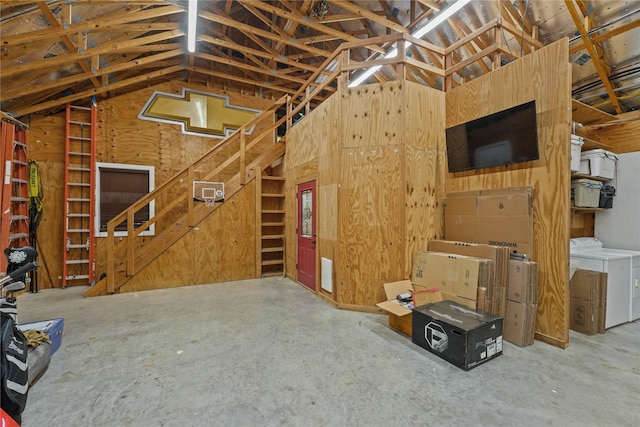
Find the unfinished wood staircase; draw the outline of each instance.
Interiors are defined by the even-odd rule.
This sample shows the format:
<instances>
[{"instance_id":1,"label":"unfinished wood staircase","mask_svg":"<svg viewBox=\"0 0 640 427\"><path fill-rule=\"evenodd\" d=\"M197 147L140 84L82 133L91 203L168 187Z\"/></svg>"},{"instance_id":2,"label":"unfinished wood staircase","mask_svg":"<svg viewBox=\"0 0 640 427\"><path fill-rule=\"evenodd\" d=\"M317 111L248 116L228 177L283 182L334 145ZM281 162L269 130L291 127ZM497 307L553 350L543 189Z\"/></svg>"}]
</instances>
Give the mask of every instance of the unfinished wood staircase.
<instances>
[{"instance_id":1,"label":"unfinished wood staircase","mask_svg":"<svg viewBox=\"0 0 640 427\"><path fill-rule=\"evenodd\" d=\"M242 189L245 184L263 174L276 160L284 155L285 145L283 141L275 142L276 129L287 120L286 116L274 121L275 111L287 104L288 97L284 96L266 110L211 149L199 159L109 221L107 225L107 245L106 276L87 291L84 296L93 296L117 293L123 285L216 210L216 205L209 207L192 197L192 182L197 181L213 181L224 182L225 201ZM155 204L155 215L147 222L135 227L133 219L136 212L151 204ZM126 222L127 235L116 239L115 228ZM155 236L139 236L142 232L148 229L155 224Z\"/></svg>"}]
</instances>

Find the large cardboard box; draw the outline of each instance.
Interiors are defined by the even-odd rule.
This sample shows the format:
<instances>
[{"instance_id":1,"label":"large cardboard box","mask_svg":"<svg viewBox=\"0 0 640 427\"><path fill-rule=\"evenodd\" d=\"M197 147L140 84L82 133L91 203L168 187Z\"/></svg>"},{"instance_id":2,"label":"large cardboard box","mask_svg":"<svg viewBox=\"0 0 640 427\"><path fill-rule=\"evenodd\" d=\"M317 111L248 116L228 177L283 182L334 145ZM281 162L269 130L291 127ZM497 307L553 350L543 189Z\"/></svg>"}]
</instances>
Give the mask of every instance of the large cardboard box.
<instances>
[{"instance_id":1,"label":"large cardboard box","mask_svg":"<svg viewBox=\"0 0 640 427\"><path fill-rule=\"evenodd\" d=\"M509 276L507 298L508 300L526 304L537 304L538 274L537 263L532 261L516 260L509 260Z\"/></svg>"},{"instance_id":2,"label":"large cardboard box","mask_svg":"<svg viewBox=\"0 0 640 427\"><path fill-rule=\"evenodd\" d=\"M445 223L445 232L444 239L449 240L482 243L491 245L508 247L511 251L529 255L529 259L536 260L533 250L533 187L513 187L509 188L447 193L444 203Z\"/></svg>"},{"instance_id":3,"label":"large cardboard box","mask_svg":"<svg viewBox=\"0 0 640 427\"><path fill-rule=\"evenodd\" d=\"M387 300L376 305L388 313L388 319L390 327L410 337L412 333L412 307L419 305L441 301L442 299L440 292L432 292L426 289L422 289L416 292L410 280L406 280L386 283L383 284ZM411 293L414 299L410 304L403 304L397 300L397 296L404 293Z\"/></svg>"},{"instance_id":4,"label":"large cardboard box","mask_svg":"<svg viewBox=\"0 0 640 427\"><path fill-rule=\"evenodd\" d=\"M493 263L492 282L487 285L483 310L495 315L503 316L505 312L501 312L501 289L507 289L509 269L509 257L510 252L509 248L484 244L454 241L436 240L429 240L427 248L430 251L449 253L491 260ZM480 301L478 300L478 309L481 309ZM506 300L504 305L506 309ZM482 287L481 283L478 287Z\"/></svg>"},{"instance_id":5,"label":"large cardboard box","mask_svg":"<svg viewBox=\"0 0 640 427\"><path fill-rule=\"evenodd\" d=\"M469 370L502 354L502 341L503 319L485 312L474 310L452 301L446 300L440 302L413 308L412 342L458 367L464 370Z\"/></svg>"},{"instance_id":6,"label":"large cardboard box","mask_svg":"<svg viewBox=\"0 0 640 427\"><path fill-rule=\"evenodd\" d=\"M534 340L535 325L537 308L537 304L528 304L512 301L507 301L506 315L504 319L504 339L513 344L523 347L533 344Z\"/></svg>"},{"instance_id":7,"label":"large cardboard box","mask_svg":"<svg viewBox=\"0 0 640 427\"><path fill-rule=\"evenodd\" d=\"M607 273L588 270L578 269L574 274L570 282L570 293L571 297L570 308L570 328L578 332L588 335L592 335L598 333L605 333L604 323L606 315L606 291Z\"/></svg>"},{"instance_id":8,"label":"large cardboard box","mask_svg":"<svg viewBox=\"0 0 640 427\"><path fill-rule=\"evenodd\" d=\"M478 258L439 252L415 252L413 259L411 281L416 287L427 288L437 287L441 292L455 295L469 300L476 301L479 287L487 287L491 284L493 268L492 261Z\"/></svg>"}]
</instances>

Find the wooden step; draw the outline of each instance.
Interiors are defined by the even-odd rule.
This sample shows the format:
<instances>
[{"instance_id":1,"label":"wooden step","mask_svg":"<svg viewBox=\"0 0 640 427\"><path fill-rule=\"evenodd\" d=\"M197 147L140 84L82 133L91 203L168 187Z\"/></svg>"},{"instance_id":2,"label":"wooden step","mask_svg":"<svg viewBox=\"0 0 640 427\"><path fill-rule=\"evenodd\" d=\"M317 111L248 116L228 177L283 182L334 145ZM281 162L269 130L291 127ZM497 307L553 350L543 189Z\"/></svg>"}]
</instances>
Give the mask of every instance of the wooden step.
<instances>
[{"instance_id":1,"label":"wooden step","mask_svg":"<svg viewBox=\"0 0 640 427\"><path fill-rule=\"evenodd\" d=\"M281 226L285 226L285 223L283 222L263 222L262 225L264 227L272 227Z\"/></svg>"},{"instance_id":2,"label":"wooden step","mask_svg":"<svg viewBox=\"0 0 640 427\"><path fill-rule=\"evenodd\" d=\"M284 251L284 247L270 247L266 248L262 248L261 251L263 253L271 253L280 252Z\"/></svg>"},{"instance_id":3,"label":"wooden step","mask_svg":"<svg viewBox=\"0 0 640 427\"><path fill-rule=\"evenodd\" d=\"M262 261L261 264L263 266L279 265L283 265L284 264L284 260L269 260L265 261Z\"/></svg>"},{"instance_id":4,"label":"wooden step","mask_svg":"<svg viewBox=\"0 0 640 427\"><path fill-rule=\"evenodd\" d=\"M283 239L284 237L284 235L282 234L275 234L273 235L264 235L262 236L262 240L279 239Z\"/></svg>"},{"instance_id":5,"label":"wooden step","mask_svg":"<svg viewBox=\"0 0 640 427\"><path fill-rule=\"evenodd\" d=\"M285 212L285 210L262 210L261 213L264 214L284 214Z\"/></svg>"},{"instance_id":6,"label":"wooden step","mask_svg":"<svg viewBox=\"0 0 640 427\"><path fill-rule=\"evenodd\" d=\"M270 277L279 277L284 276L284 272L282 271L270 271L268 272L263 272L262 275L263 278Z\"/></svg>"},{"instance_id":7,"label":"wooden step","mask_svg":"<svg viewBox=\"0 0 640 427\"><path fill-rule=\"evenodd\" d=\"M280 176L263 175L261 178L262 180L277 181L285 181L285 178Z\"/></svg>"},{"instance_id":8,"label":"wooden step","mask_svg":"<svg viewBox=\"0 0 640 427\"><path fill-rule=\"evenodd\" d=\"M275 193L264 193L263 192L262 197L280 198L284 198L285 196L285 194Z\"/></svg>"}]
</instances>

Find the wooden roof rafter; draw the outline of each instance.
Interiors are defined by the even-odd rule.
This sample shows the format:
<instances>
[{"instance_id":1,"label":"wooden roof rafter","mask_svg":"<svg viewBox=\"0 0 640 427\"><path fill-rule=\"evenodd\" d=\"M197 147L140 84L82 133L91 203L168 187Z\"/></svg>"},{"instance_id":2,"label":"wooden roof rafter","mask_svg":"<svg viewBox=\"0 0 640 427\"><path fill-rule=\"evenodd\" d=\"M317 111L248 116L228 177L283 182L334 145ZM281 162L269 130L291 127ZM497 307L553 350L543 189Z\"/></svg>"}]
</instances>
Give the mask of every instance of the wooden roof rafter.
<instances>
[{"instance_id":1,"label":"wooden roof rafter","mask_svg":"<svg viewBox=\"0 0 640 427\"><path fill-rule=\"evenodd\" d=\"M614 87L609 77L611 73L610 67L606 64L597 50L596 46L592 41L582 21L582 18L578 12L573 0L565 0L565 4L577 28L596 69L598 76L602 82L608 96L617 114L623 113L623 110L620 101L614 90ZM588 15L584 15L583 16L588 17Z\"/></svg>"}]
</instances>

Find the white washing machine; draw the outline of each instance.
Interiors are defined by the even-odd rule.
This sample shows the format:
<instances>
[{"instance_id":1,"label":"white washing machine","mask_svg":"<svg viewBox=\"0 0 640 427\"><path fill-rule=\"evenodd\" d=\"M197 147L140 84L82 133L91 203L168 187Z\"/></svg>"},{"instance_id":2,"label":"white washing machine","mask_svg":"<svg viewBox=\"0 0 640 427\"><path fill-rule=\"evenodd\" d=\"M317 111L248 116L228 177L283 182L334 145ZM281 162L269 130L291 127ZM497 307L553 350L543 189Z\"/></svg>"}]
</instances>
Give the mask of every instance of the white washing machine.
<instances>
[{"instance_id":1,"label":"white washing machine","mask_svg":"<svg viewBox=\"0 0 640 427\"><path fill-rule=\"evenodd\" d=\"M593 270L607 273L607 300L605 322L605 329L640 318L640 252L607 248L603 248L601 243L597 238L587 237L585 238L575 238L570 240L570 259L578 263L579 268Z\"/></svg>"}]
</instances>

